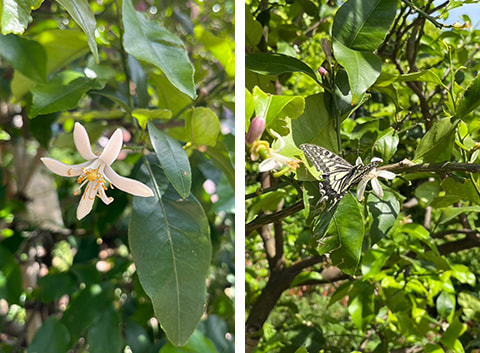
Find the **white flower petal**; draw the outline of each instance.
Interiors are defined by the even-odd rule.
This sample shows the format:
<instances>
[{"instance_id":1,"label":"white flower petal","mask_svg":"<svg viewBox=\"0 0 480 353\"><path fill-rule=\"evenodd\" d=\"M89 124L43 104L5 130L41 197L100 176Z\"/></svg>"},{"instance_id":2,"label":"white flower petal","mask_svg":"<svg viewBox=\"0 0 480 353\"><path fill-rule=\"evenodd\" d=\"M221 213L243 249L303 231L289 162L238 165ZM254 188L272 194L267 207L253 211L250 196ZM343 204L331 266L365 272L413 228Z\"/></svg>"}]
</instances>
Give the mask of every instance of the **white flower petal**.
<instances>
[{"instance_id":1,"label":"white flower petal","mask_svg":"<svg viewBox=\"0 0 480 353\"><path fill-rule=\"evenodd\" d=\"M382 163L383 161L384 160L378 157L373 157L370 162L370 163L375 162L377 162Z\"/></svg>"},{"instance_id":2,"label":"white flower petal","mask_svg":"<svg viewBox=\"0 0 480 353\"><path fill-rule=\"evenodd\" d=\"M79 153L83 158L87 160L91 160L96 158L92 151L88 134L85 128L81 124L77 122L75 123L73 135L75 145Z\"/></svg>"},{"instance_id":3,"label":"white flower petal","mask_svg":"<svg viewBox=\"0 0 480 353\"><path fill-rule=\"evenodd\" d=\"M107 196L103 187L99 186L99 188L100 188L98 193L99 195L101 200L107 205L111 203L114 199L113 197L109 197Z\"/></svg>"},{"instance_id":4,"label":"white flower petal","mask_svg":"<svg viewBox=\"0 0 480 353\"><path fill-rule=\"evenodd\" d=\"M383 190L377 178L373 178L371 181L371 183L374 193L381 199L382 199L384 194L383 195Z\"/></svg>"},{"instance_id":5,"label":"white flower petal","mask_svg":"<svg viewBox=\"0 0 480 353\"><path fill-rule=\"evenodd\" d=\"M121 129L117 129L111 137L102 153L99 158L105 162L108 165L112 164L118 156L122 147L123 143L123 135Z\"/></svg>"},{"instance_id":6,"label":"white flower petal","mask_svg":"<svg viewBox=\"0 0 480 353\"><path fill-rule=\"evenodd\" d=\"M274 130L270 129L270 133L275 137L277 138L280 144L279 148L273 151L276 152L280 152L284 149L285 145L285 142L283 138L277 133Z\"/></svg>"},{"instance_id":7,"label":"white flower petal","mask_svg":"<svg viewBox=\"0 0 480 353\"><path fill-rule=\"evenodd\" d=\"M394 179L396 176L396 174L392 172L384 170L378 170L377 172L377 176L380 177L390 180Z\"/></svg>"},{"instance_id":8,"label":"white flower petal","mask_svg":"<svg viewBox=\"0 0 480 353\"><path fill-rule=\"evenodd\" d=\"M363 199L366 186L369 180L369 178L362 178L359 183L357 187L357 198L360 202Z\"/></svg>"},{"instance_id":9,"label":"white flower petal","mask_svg":"<svg viewBox=\"0 0 480 353\"><path fill-rule=\"evenodd\" d=\"M96 194L96 190L94 188L96 183L94 182L89 182L87 185L83 195L82 196L77 209L77 213L76 215L78 220L80 220L84 218L92 209Z\"/></svg>"},{"instance_id":10,"label":"white flower petal","mask_svg":"<svg viewBox=\"0 0 480 353\"><path fill-rule=\"evenodd\" d=\"M152 190L146 185L136 180L120 176L108 165L104 168L104 174L111 182L114 186L123 191L137 196L149 197L154 195Z\"/></svg>"},{"instance_id":11,"label":"white flower petal","mask_svg":"<svg viewBox=\"0 0 480 353\"><path fill-rule=\"evenodd\" d=\"M272 157L266 159L259 164L259 172L268 172L266 171L281 169L282 167L282 163L281 163L274 158Z\"/></svg>"},{"instance_id":12,"label":"white flower petal","mask_svg":"<svg viewBox=\"0 0 480 353\"><path fill-rule=\"evenodd\" d=\"M82 173L82 169L88 166L93 162L88 161L75 165L69 165L48 157L44 157L40 159L48 169L54 173L58 175L68 177L73 177L78 176Z\"/></svg>"}]
</instances>

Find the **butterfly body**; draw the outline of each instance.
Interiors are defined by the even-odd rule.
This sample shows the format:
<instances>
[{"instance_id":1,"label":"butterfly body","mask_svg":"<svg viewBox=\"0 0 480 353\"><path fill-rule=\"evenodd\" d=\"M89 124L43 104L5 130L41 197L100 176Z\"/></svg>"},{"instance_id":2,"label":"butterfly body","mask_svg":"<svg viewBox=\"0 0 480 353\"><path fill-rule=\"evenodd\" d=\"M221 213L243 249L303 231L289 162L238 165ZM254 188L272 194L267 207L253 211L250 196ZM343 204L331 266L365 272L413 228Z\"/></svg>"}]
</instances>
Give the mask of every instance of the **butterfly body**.
<instances>
[{"instance_id":1,"label":"butterfly body","mask_svg":"<svg viewBox=\"0 0 480 353\"><path fill-rule=\"evenodd\" d=\"M330 151L322 147L311 144L301 144L300 148L318 171L322 173L322 180L320 183L320 193L323 195L319 202L327 201L330 205L329 210L336 206L353 185L357 183L372 170L376 168L381 160L377 158L367 165L363 165L360 159L357 159L356 165L352 165L342 158Z\"/></svg>"}]
</instances>

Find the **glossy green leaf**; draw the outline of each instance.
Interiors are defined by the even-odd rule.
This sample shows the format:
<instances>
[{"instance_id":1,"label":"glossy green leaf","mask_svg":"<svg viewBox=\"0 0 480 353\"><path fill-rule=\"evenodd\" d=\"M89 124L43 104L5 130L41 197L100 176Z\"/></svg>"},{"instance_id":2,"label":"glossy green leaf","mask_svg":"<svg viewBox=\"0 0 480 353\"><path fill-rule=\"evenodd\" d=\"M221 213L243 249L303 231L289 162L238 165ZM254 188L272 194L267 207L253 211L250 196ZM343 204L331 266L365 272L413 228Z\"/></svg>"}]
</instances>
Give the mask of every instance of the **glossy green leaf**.
<instances>
[{"instance_id":1,"label":"glossy green leaf","mask_svg":"<svg viewBox=\"0 0 480 353\"><path fill-rule=\"evenodd\" d=\"M252 93L255 106L255 116L263 116L266 120L266 129L271 128L277 119L281 119L287 117L291 119L296 119L303 113L305 106L304 98L299 96L293 96L273 95L264 93L259 87L255 87ZM281 133L281 131L277 131L277 133Z\"/></svg>"},{"instance_id":2,"label":"glossy green leaf","mask_svg":"<svg viewBox=\"0 0 480 353\"><path fill-rule=\"evenodd\" d=\"M97 63L100 61L98 50L95 38L96 21L93 13L89 3L87 0L56 0L70 15L78 25L85 33L87 37L88 43L91 51Z\"/></svg>"},{"instance_id":3,"label":"glossy green leaf","mask_svg":"<svg viewBox=\"0 0 480 353\"><path fill-rule=\"evenodd\" d=\"M464 94L461 100L459 100L457 110L455 116L460 119L468 121L472 119L466 119L469 114L480 106L480 75L477 76L471 85L467 89Z\"/></svg>"},{"instance_id":4,"label":"glossy green leaf","mask_svg":"<svg viewBox=\"0 0 480 353\"><path fill-rule=\"evenodd\" d=\"M11 33L18 34L22 34L26 29L31 19L30 14L32 10L36 10L43 2L43 0L2 0L0 3L0 27L3 35Z\"/></svg>"},{"instance_id":5,"label":"glossy green leaf","mask_svg":"<svg viewBox=\"0 0 480 353\"><path fill-rule=\"evenodd\" d=\"M119 313L115 311L112 303L108 303L102 310L97 320L89 327L88 331L87 342L89 346L89 353L100 353L111 352L120 353L123 347L120 317Z\"/></svg>"},{"instance_id":6,"label":"glossy green leaf","mask_svg":"<svg viewBox=\"0 0 480 353\"><path fill-rule=\"evenodd\" d=\"M150 140L160 163L169 181L182 198L186 198L190 193L192 180L191 179L191 169L189 160L187 154L178 141L177 141L155 127L154 123L148 122L148 129L150 137Z\"/></svg>"},{"instance_id":7,"label":"glossy green leaf","mask_svg":"<svg viewBox=\"0 0 480 353\"><path fill-rule=\"evenodd\" d=\"M298 146L303 143L309 143L318 145L328 149L328 150L336 152L338 149L336 134L333 120L329 114L325 106L324 93L319 93L305 98L305 108L302 115L298 118L292 121L292 136L294 143Z\"/></svg>"},{"instance_id":8,"label":"glossy green leaf","mask_svg":"<svg viewBox=\"0 0 480 353\"><path fill-rule=\"evenodd\" d=\"M233 189L235 186L235 171L233 162L228 152L227 148L223 142L219 142L214 146L208 146L206 152L214 164L219 170L223 172Z\"/></svg>"},{"instance_id":9,"label":"glossy green leaf","mask_svg":"<svg viewBox=\"0 0 480 353\"><path fill-rule=\"evenodd\" d=\"M79 101L89 90L102 88L97 81L82 77L80 77L70 81L61 83L53 80L46 84L39 85L31 90L33 97L32 105L29 117L34 118L40 114L46 114L76 108Z\"/></svg>"},{"instance_id":10,"label":"glossy green leaf","mask_svg":"<svg viewBox=\"0 0 480 353\"><path fill-rule=\"evenodd\" d=\"M187 344L182 347L176 347L173 343L169 342L162 347L159 353L218 353L213 344L209 339L204 336L197 330L196 330L191 337Z\"/></svg>"},{"instance_id":11,"label":"glossy green leaf","mask_svg":"<svg viewBox=\"0 0 480 353\"><path fill-rule=\"evenodd\" d=\"M249 70L262 75L277 75L289 72L301 72L309 76L317 82L317 78L315 72L306 64L300 60L286 55L275 53L259 53L245 56L245 67Z\"/></svg>"},{"instance_id":12,"label":"glossy green leaf","mask_svg":"<svg viewBox=\"0 0 480 353\"><path fill-rule=\"evenodd\" d=\"M335 43L337 41L349 48L357 50L362 50L372 52L382 43L396 15L398 0L372 0L368 1L360 0L349 0L344 3L337 12L334 19L332 30L332 35Z\"/></svg>"},{"instance_id":13,"label":"glossy green leaf","mask_svg":"<svg viewBox=\"0 0 480 353\"><path fill-rule=\"evenodd\" d=\"M352 194L348 193L342 200L333 216L330 225L328 229L326 238L320 240L319 252L323 253L330 252L330 256L333 264L338 267L347 274L354 275L358 266L362 252L362 247L364 235L364 221L362 213L360 209L360 204Z\"/></svg>"},{"instance_id":14,"label":"glossy green leaf","mask_svg":"<svg viewBox=\"0 0 480 353\"><path fill-rule=\"evenodd\" d=\"M375 148L381 155L384 161L384 162L388 162L395 154L397 150L397 147L399 143L399 138L393 129L394 128L389 128L379 137L375 144Z\"/></svg>"},{"instance_id":15,"label":"glossy green leaf","mask_svg":"<svg viewBox=\"0 0 480 353\"><path fill-rule=\"evenodd\" d=\"M22 276L20 267L17 261L13 255L7 249L0 245L0 298L6 299L11 304L19 303L20 297L22 293Z\"/></svg>"},{"instance_id":16,"label":"glossy green leaf","mask_svg":"<svg viewBox=\"0 0 480 353\"><path fill-rule=\"evenodd\" d=\"M179 90L163 75L158 75L150 74L151 80L154 84L158 95L158 108L163 109L167 109L171 111L174 117L179 114L188 107L192 105L193 100L187 95Z\"/></svg>"},{"instance_id":17,"label":"glossy green leaf","mask_svg":"<svg viewBox=\"0 0 480 353\"><path fill-rule=\"evenodd\" d=\"M438 313L442 319L447 319L452 313L455 309L455 301L456 303L455 297L452 293L448 293L444 291L443 290L437 298L436 303L436 308Z\"/></svg>"},{"instance_id":18,"label":"glossy green leaf","mask_svg":"<svg viewBox=\"0 0 480 353\"><path fill-rule=\"evenodd\" d=\"M254 18L249 9L245 3L245 36L246 46L255 47L260 41L262 37L263 33L262 25L257 21Z\"/></svg>"},{"instance_id":19,"label":"glossy green leaf","mask_svg":"<svg viewBox=\"0 0 480 353\"><path fill-rule=\"evenodd\" d=\"M361 268L362 274L364 279L375 277L381 273L383 267L390 256L391 255L390 251L383 249L379 248L373 249L375 248L369 248L366 252L362 258Z\"/></svg>"},{"instance_id":20,"label":"glossy green leaf","mask_svg":"<svg viewBox=\"0 0 480 353\"><path fill-rule=\"evenodd\" d=\"M445 118L434 123L431 129L424 135L416 149L414 158L414 162L440 162L449 161L452 151L456 124L452 123L449 118Z\"/></svg>"},{"instance_id":21,"label":"glossy green leaf","mask_svg":"<svg viewBox=\"0 0 480 353\"><path fill-rule=\"evenodd\" d=\"M476 282L476 277L475 275L467 266L459 264L453 264L452 267L452 276L457 279L460 283L465 283L471 285L471 286L475 286Z\"/></svg>"},{"instance_id":22,"label":"glossy green leaf","mask_svg":"<svg viewBox=\"0 0 480 353\"><path fill-rule=\"evenodd\" d=\"M348 76L349 84L352 94L352 102L356 103L360 98L375 82L379 76L381 71L381 59L372 53L354 50L347 47L338 42L333 42L333 48L335 57L340 64L346 71Z\"/></svg>"},{"instance_id":23,"label":"glossy green leaf","mask_svg":"<svg viewBox=\"0 0 480 353\"><path fill-rule=\"evenodd\" d=\"M136 109L131 112L131 115L137 119L141 128L145 129L149 121L157 119L166 120L170 119L172 115L172 111L165 109L156 109L152 110L148 109L142 109Z\"/></svg>"},{"instance_id":24,"label":"glossy green leaf","mask_svg":"<svg viewBox=\"0 0 480 353\"><path fill-rule=\"evenodd\" d=\"M89 49L84 33L80 31L70 30L44 30L33 38L43 46L47 54L47 75L52 74L69 63L88 53ZM29 79L20 73L15 71L11 85L12 91L17 99L21 99L35 85L34 81Z\"/></svg>"},{"instance_id":25,"label":"glossy green leaf","mask_svg":"<svg viewBox=\"0 0 480 353\"><path fill-rule=\"evenodd\" d=\"M186 117L186 132L190 135L190 139L193 145L198 146L200 145L215 146L217 142L217 138L220 133L221 127L218 117L215 114L211 109L204 107L199 107L192 110Z\"/></svg>"},{"instance_id":26,"label":"glossy green leaf","mask_svg":"<svg viewBox=\"0 0 480 353\"><path fill-rule=\"evenodd\" d=\"M384 238L395 222L400 211L400 204L398 200L392 192L386 191L385 190L383 199L378 198L373 192L368 195L367 207L372 216L373 221L370 230L370 243L371 245L375 244L383 238Z\"/></svg>"},{"instance_id":27,"label":"glossy green leaf","mask_svg":"<svg viewBox=\"0 0 480 353\"><path fill-rule=\"evenodd\" d=\"M37 331L31 343L28 348L27 353L64 353L69 350L70 335L66 327L61 323L58 320L55 316L50 316Z\"/></svg>"},{"instance_id":28,"label":"glossy green leaf","mask_svg":"<svg viewBox=\"0 0 480 353\"><path fill-rule=\"evenodd\" d=\"M61 323L67 327L71 335L71 341L76 340L94 321L98 319L103 310L108 303L110 299L106 290L96 283L85 288L70 301L60 321Z\"/></svg>"},{"instance_id":29,"label":"glossy green leaf","mask_svg":"<svg viewBox=\"0 0 480 353\"><path fill-rule=\"evenodd\" d=\"M352 321L357 328L363 331L369 323L371 318L374 314L374 296L375 286L371 285L366 282L359 282L355 284L355 295L351 297L348 306L348 312L350 313Z\"/></svg>"},{"instance_id":30,"label":"glossy green leaf","mask_svg":"<svg viewBox=\"0 0 480 353\"><path fill-rule=\"evenodd\" d=\"M194 29L194 34L196 39L205 46L205 48L213 54L213 55L223 67L226 73L230 77L235 77L235 44L233 40L228 37L222 38L216 36L201 25L197 25Z\"/></svg>"},{"instance_id":31,"label":"glossy green leaf","mask_svg":"<svg viewBox=\"0 0 480 353\"><path fill-rule=\"evenodd\" d=\"M437 180L433 180L435 181L427 181L421 184L417 187L415 189L415 195L418 199L421 202L428 205L435 197L437 197L441 190L439 181Z\"/></svg>"},{"instance_id":32,"label":"glossy green leaf","mask_svg":"<svg viewBox=\"0 0 480 353\"><path fill-rule=\"evenodd\" d=\"M131 55L138 59L152 64L159 68L166 76L173 85L193 99L197 96L195 91L194 80L194 68L190 61L186 50L182 41L158 23L146 19L145 15L135 10L130 0L123 0L123 17L124 29L123 44L126 51Z\"/></svg>"},{"instance_id":33,"label":"glossy green leaf","mask_svg":"<svg viewBox=\"0 0 480 353\"><path fill-rule=\"evenodd\" d=\"M147 184L154 190L155 196L147 198L133 197L133 208L129 228L129 241L138 275L144 289L152 301L156 316L170 341L176 346L185 344L196 328L203 314L206 295L206 278L211 256L211 247L208 221L202 207L193 196L183 199L171 185L159 165L149 162L141 167L137 179Z\"/></svg>"},{"instance_id":34,"label":"glossy green leaf","mask_svg":"<svg viewBox=\"0 0 480 353\"><path fill-rule=\"evenodd\" d=\"M247 132L250 124L251 118L253 118L254 110L254 103L252 94L246 89L245 90L245 132Z\"/></svg>"},{"instance_id":35,"label":"glossy green leaf","mask_svg":"<svg viewBox=\"0 0 480 353\"><path fill-rule=\"evenodd\" d=\"M47 70L47 56L45 50L42 45L35 41L11 34L6 36L0 35L0 48L1 46L0 56L3 56L11 64L13 68L32 80L39 82L46 82Z\"/></svg>"}]
</instances>

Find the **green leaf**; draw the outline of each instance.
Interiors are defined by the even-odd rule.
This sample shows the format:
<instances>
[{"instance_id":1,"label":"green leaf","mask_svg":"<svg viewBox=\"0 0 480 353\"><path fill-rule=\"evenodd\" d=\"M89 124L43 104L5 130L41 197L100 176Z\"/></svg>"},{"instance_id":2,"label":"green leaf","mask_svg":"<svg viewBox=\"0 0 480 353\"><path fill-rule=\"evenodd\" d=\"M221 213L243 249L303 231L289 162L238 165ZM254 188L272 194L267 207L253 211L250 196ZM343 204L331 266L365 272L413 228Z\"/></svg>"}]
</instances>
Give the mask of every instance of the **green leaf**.
<instances>
[{"instance_id":1,"label":"green leaf","mask_svg":"<svg viewBox=\"0 0 480 353\"><path fill-rule=\"evenodd\" d=\"M357 328L363 331L369 323L371 318L374 314L374 293L376 289L374 285L370 285L369 283L360 281L354 284L354 295L350 299L348 306L348 312L350 313L352 321Z\"/></svg>"},{"instance_id":2,"label":"green leaf","mask_svg":"<svg viewBox=\"0 0 480 353\"><path fill-rule=\"evenodd\" d=\"M480 105L480 75L477 75L474 81L467 89L464 94L462 98L458 103L458 107L455 116L458 118L468 122L473 119L466 119L467 115L478 108Z\"/></svg>"},{"instance_id":3,"label":"green leaf","mask_svg":"<svg viewBox=\"0 0 480 353\"><path fill-rule=\"evenodd\" d=\"M309 143L321 146L331 151L337 152L338 148L336 134L333 120L329 114L325 106L324 93L319 93L305 98L305 108L302 115L298 118L292 121L292 137L296 147L303 143Z\"/></svg>"},{"instance_id":4,"label":"green leaf","mask_svg":"<svg viewBox=\"0 0 480 353\"><path fill-rule=\"evenodd\" d=\"M93 284L83 289L78 295L74 296L71 300L60 321L64 325L67 327L71 335L71 342L75 341L100 315L105 307L109 302L109 298L108 294L104 288L97 284Z\"/></svg>"},{"instance_id":5,"label":"green leaf","mask_svg":"<svg viewBox=\"0 0 480 353\"><path fill-rule=\"evenodd\" d=\"M24 0L20 1L16 0L2 0L0 3L0 27L4 35L11 33L18 34L22 34L26 29L31 19L30 15L31 11L35 10L40 7L44 0Z\"/></svg>"},{"instance_id":6,"label":"green leaf","mask_svg":"<svg viewBox=\"0 0 480 353\"><path fill-rule=\"evenodd\" d=\"M117 353L121 352L123 347L120 317L119 313L116 312L111 302L110 301L102 310L97 320L90 326L88 331L87 342L89 346L89 353L98 353L113 352Z\"/></svg>"},{"instance_id":7,"label":"green leaf","mask_svg":"<svg viewBox=\"0 0 480 353\"><path fill-rule=\"evenodd\" d=\"M126 51L137 59L145 61L159 68L166 76L171 83L182 92L186 94L194 100L197 96L195 91L194 80L194 70L193 66L189 60L187 52L182 41L163 27L157 23L146 19L145 15L135 10L130 0L123 0L123 20L125 29L123 39L123 44Z\"/></svg>"},{"instance_id":8,"label":"green leaf","mask_svg":"<svg viewBox=\"0 0 480 353\"><path fill-rule=\"evenodd\" d=\"M247 132L252 118L254 113L254 103L252 94L247 90L249 89L245 89L245 132Z\"/></svg>"},{"instance_id":9,"label":"green leaf","mask_svg":"<svg viewBox=\"0 0 480 353\"><path fill-rule=\"evenodd\" d=\"M137 179L149 185L155 192L154 198L133 197L133 208L129 228L129 242L141 284L152 301L156 316L170 341L176 346L184 345L197 327L204 311L206 292L205 282L211 255L211 247L208 221L202 208L196 199L191 195L186 199L182 199L167 179L160 166L148 162L140 168Z\"/></svg>"},{"instance_id":10,"label":"green leaf","mask_svg":"<svg viewBox=\"0 0 480 353\"><path fill-rule=\"evenodd\" d=\"M215 167L216 167L223 172L233 189L235 186L235 171L233 163L228 152L227 148L223 142L217 142L216 146L208 146L206 152L212 161Z\"/></svg>"},{"instance_id":11,"label":"green leaf","mask_svg":"<svg viewBox=\"0 0 480 353\"><path fill-rule=\"evenodd\" d=\"M148 92L148 82L149 76L148 78L144 68L138 60L132 56L128 54L128 67L132 80L135 85L135 94L138 100L138 106L142 108L147 108L149 104L150 100L150 96Z\"/></svg>"},{"instance_id":12,"label":"green leaf","mask_svg":"<svg viewBox=\"0 0 480 353\"><path fill-rule=\"evenodd\" d=\"M459 352L463 352L463 348L461 344L458 340L462 334L466 331L467 325L460 321L458 317L455 317L448 327L446 331L440 341L444 346L455 353Z\"/></svg>"},{"instance_id":13,"label":"green leaf","mask_svg":"<svg viewBox=\"0 0 480 353\"><path fill-rule=\"evenodd\" d=\"M424 136L421 140L415 152L414 158L414 162L426 162L449 161L452 151L455 133L456 123L452 123L448 117L435 122L432 127Z\"/></svg>"},{"instance_id":14,"label":"green leaf","mask_svg":"<svg viewBox=\"0 0 480 353\"><path fill-rule=\"evenodd\" d=\"M457 279L460 283L466 283L472 286L475 286L476 282L476 277L475 275L467 266L459 264L455 264L453 265L452 266L452 276Z\"/></svg>"},{"instance_id":15,"label":"green leaf","mask_svg":"<svg viewBox=\"0 0 480 353\"><path fill-rule=\"evenodd\" d=\"M218 353L213 344L209 339L204 336L197 330L195 330L187 344L182 347L176 347L172 342L168 342L160 349L159 353Z\"/></svg>"},{"instance_id":16,"label":"green leaf","mask_svg":"<svg viewBox=\"0 0 480 353\"><path fill-rule=\"evenodd\" d=\"M41 300L47 303L51 302L58 299L65 294L69 295L78 289L78 284L74 276L69 272L63 272L59 273L50 273L43 277L39 278L38 282L38 286L40 290L40 296Z\"/></svg>"},{"instance_id":17,"label":"green leaf","mask_svg":"<svg viewBox=\"0 0 480 353\"><path fill-rule=\"evenodd\" d=\"M43 46L47 54L47 76L57 71L71 62L88 53L89 48L83 32L72 30L42 30L34 39ZM19 100L27 93L29 92L36 83L23 75L16 70L11 85L14 96Z\"/></svg>"},{"instance_id":18,"label":"green leaf","mask_svg":"<svg viewBox=\"0 0 480 353\"><path fill-rule=\"evenodd\" d=\"M466 292L460 292L458 295L458 303L462 308L464 314L468 320L472 320L478 322L480 319L480 300L473 295Z\"/></svg>"},{"instance_id":19,"label":"green leaf","mask_svg":"<svg viewBox=\"0 0 480 353\"><path fill-rule=\"evenodd\" d=\"M369 88L373 85L379 76L381 71L381 59L375 55L369 52L353 50L345 46L338 42L333 42L333 48L335 57L347 72L349 83L352 93L352 103L356 103L367 90Z\"/></svg>"},{"instance_id":20,"label":"green leaf","mask_svg":"<svg viewBox=\"0 0 480 353\"><path fill-rule=\"evenodd\" d=\"M277 75L289 72L302 72L309 76L317 82L317 78L315 72L306 64L300 60L286 55L275 53L259 53L245 56L245 67L249 70L262 75Z\"/></svg>"},{"instance_id":21,"label":"green leaf","mask_svg":"<svg viewBox=\"0 0 480 353\"><path fill-rule=\"evenodd\" d=\"M182 147L179 142L172 138L162 131L158 130L153 123L148 122L148 130L150 135L150 139L158 159L168 179L180 196L185 199L190 193L192 180L191 179L191 169L188 157L185 151Z\"/></svg>"},{"instance_id":22,"label":"green leaf","mask_svg":"<svg viewBox=\"0 0 480 353\"><path fill-rule=\"evenodd\" d=\"M199 42L203 44L208 51L210 51L223 67L227 75L232 78L235 76L235 59L234 50L235 44L229 37L221 38L216 36L210 32L202 25L197 25L194 29L194 33L195 37Z\"/></svg>"},{"instance_id":23,"label":"green leaf","mask_svg":"<svg viewBox=\"0 0 480 353\"><path fill-rule=\"evenodd\" d=\"M156 89L158 96L158 108L167 109L172 111L173 116L176 116L192 105L192 99L187 95L178 90L164 75L154 75L153 73L149 73L150 79L153 83Z\"/></svg>"},{"instance_id":24,"label":"green leaf","mask_svg":"<svg viewBox=\"0 0 480 353\"><path fill-rule=\"evenodd\" d=\"M286 117L291 119L295 119L303 113L305 105L304 98L300 96L291 96L273 95L264 93L259 87L255 87L252 93L255 106L255 112L256 116L263 116L266 120L266 129L271 128L277 119L282 119ZM276 132L281 133L281 130Z\"/></svg>"},{"instance_id":25,"label":"green leaf","mask_svg":"<svg viewBox=\"0 0 480 353\"><path fill-rule=\"evenodd\" d=\"M386 262L390 258L391 252L387 250L378 248L376 249L370 248L364 255L362 259L361 268L362 274L364 279L366 279L374 277L381 273L382 269Z\"/></svg>"},{"instance_id":26,"label":"green leaf","mask_svg":"<svg viewBox=\"0 0 480 353\"><path fill-rule=\"evenodd\" d=\"M142 109L136 109L131 112L131 115L137 119L141 128L145 129L149 121L157 119L166 120L170 119L172 115L172 111L165 109L156 109L152 110L148 109Z\"/></svg>"},{"instance_id":27,"label":"green leaf","mask_svg":"<svg viewBox=\"0 0 480 353\"><path fill-rule=\"evenodd\" d=\"M46 84L39 85L31 90L33 97L32 105L29 117L34 118L40 114L46 114L76 108L78 103L85 93L92 89L97 89L101 88L99 83L97 81L82 77L80 77L71 81L57 80L52 80Z\"/></svg>"},{"instance_id":28,"label":"green leaf","mask_svg":"<svg viewBox=\"0 0 480 353\"><path fill-rule=\"evenodd\" d=\"M438 297L437 296L436 307L437 311L442 319L447 319L452 313L455 309L455 295L442 291Z\"/></svg>"},{"instance_id":29,"label":"green leaf","mask_svg":"<svg viewBox=\"0 0 480 353\"><path fill-rule=\"evenodd\" d=\"M381 135L375 143L375 149L380 153L383 158L384 162L388 162L395 154L397 150L397 147L399 143L399 137L395 132L393 128L389 128L381 134Z\"/></svg>"},{"instance_id":30,"label":"green leaf","mask_svg":"<svg viewBox=\"0 0 480 353\"><path fill-rule=\"evenodd\" d=\"M221 130L221 126L219 120L213 111L205 107L198 107L190 111L186 118L186 131L190 136L191 143L195 146L205 145L210 146L215 146L217 142L217 138Z\"/></svg>"},{"instance_id":31,"label":"green leaf","mask_svg":"<svg viewBox=\"0 0 480 353\"><path fill-rule=\"evenodd\" d=\"M47 57L46 52L42 45L35 41L11 34L6 36L0 35L0 46L2 49L0 53L12 66L15 69L27 77L37 82L46 82L47 72Z\"/></svg>"},{"instance_id":32,"label":"green leaf","mask_svg":"<svg viewBox=\"0 0 480 353\"><path fill-rule=\"evenodd\" d=\"M0 298L6 299L10 304L14 304L19 303L20 297L22 293L22 276L20 267L14 256L7 249L0 245Z\"/></svg>"},{"instance_id":33,"label":"green leaf","mask_svg":"<svg viewBox=\"0 0 480 353\"><path fill-rule=\"evenodd\" d=\"M70 335L66 327L58 321L55 316L50 316L37 331L26 353L64 353L69 350Z\"/></svg>"},{"instance_id":34,"label":"green leaf","mask_svg":"<svg viewBox=\"0 0 480 353\"><path fill-rule=\"evenodd\" d=\"M378 48L385 38L388 31L396 15L398 0L372 0L368 1L360 0L349 0L344 3L337 12L334 19L332 30L332 35L335 43L337 41L349 48L357 50L363 50L371 52Z\"/></svg>"},{"instance_id":35,"label":"green leaf","mask_svg":"<svg viewBox=\"0 0 480 353\"><path fill-rule=\"evenodd\" d=\"M70 15L79 26L85 33L87 37L88 43L91 51L97 63L100 61L98 50L95 38L96 21L94 15L90 6L87 0L56 0Z\"/></svg>"},{"instance_id":36,"label":"green leaf","mask_svg":"<svg viewBox=\"0 0 480 353\"><path fill-rule=\"evenodd\" d=\"M475 187L470 179L461 180L460 183L457 178L449 177L441 182L441 186L445 191L448 197L454 196L462 198L470 201L477 205L480 204L480 196L477 191Z\"/></svg>"},{"instance_id":37,"label":"green leaf","mask_svg":"<svg viewBox=\"0 0 480 353\"><path fill-rule=\"evenodd\" d=\"M370 231L370 243L371 245L375 244L383 238L384 238L395 222L400 211L400 204L398 200L392 192L386 191L382 200L373 193L369 193L367 205L369 211L372 215L373 222Z\"/></svg>"},{"instance_id":38,"label":"green leaf","mask_svg":"<svg viewBox=\"0 0 480 353\"><path fill-rule=\"evenodd\" d=\"M339 204L328 229L326 238L320 240L320 246L319 251L324 254L326 250L331 251L330 257L333 265L337 266L344 272L350 275L354 275L358 266L362 252L362 246L364 235L364 221L362 213L360 209L360 205L356 199L352 194L348 193Z\"/></svg>"},{"instance_id":39,"label":"green leaf","mask_svg":"<svg viewBox=\"0 0 480 353\"><path fill-rule=\"evenodd\" d=\"M257 21L254 18L249 9L245 3L245 36L246 46L255 47L260 41L262 37L263 33L262 25Z\"/></svg>"}]
</instances>

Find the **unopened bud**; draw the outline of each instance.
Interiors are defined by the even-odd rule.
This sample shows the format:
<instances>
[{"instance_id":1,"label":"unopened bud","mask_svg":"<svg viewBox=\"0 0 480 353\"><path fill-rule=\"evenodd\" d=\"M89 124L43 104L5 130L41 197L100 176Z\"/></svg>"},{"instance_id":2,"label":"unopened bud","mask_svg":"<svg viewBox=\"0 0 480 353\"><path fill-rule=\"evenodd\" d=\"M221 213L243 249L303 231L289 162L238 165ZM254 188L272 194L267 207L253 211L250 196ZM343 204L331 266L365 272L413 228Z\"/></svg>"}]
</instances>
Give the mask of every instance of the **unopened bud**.
<instances>
[{"instance_id":1,"label":"unopened bud","mask_svg":"<svg viewBox=\"0 0 480 353\"><path fill-rule=\"evenodd\" d=\"M326 59L331 65L333 57L332 56L332 49L330 41L326 38L322 38L321 41L321 47L326 57Z\"/></svg>"},{"instance_id":2,"label":"unopened bud","mask_svg":"<svg viewBox=\"0 0 480 353\"><path fill-rule=\"evenodd\" d=\"M253 144L254 142L260 138L265 130L266 122L264 118L259 116L257 116L252 120L245 138L246 143L249 145Z\"/></svg>"},{"instance_id":3,"label":"unopened bud","mask_svg":"<svg viewBox=\"0 0 480 353\"><path fill-rule=\"evenodd\" d=\"M318 69L319 74L323 77L328 76L328 71L322 66L321 65Z\"/></svg>"}]
</instances>

